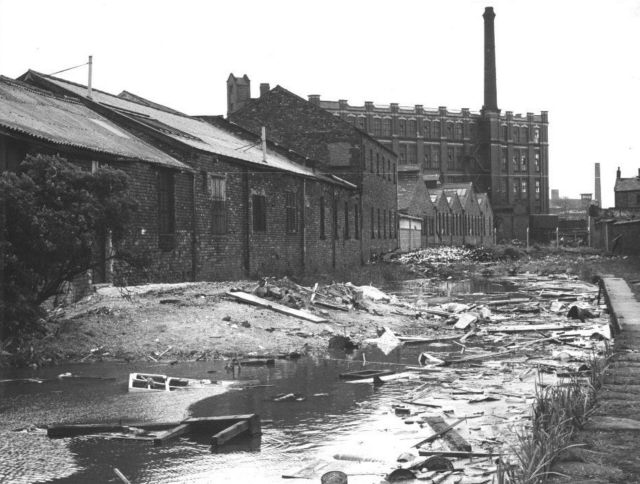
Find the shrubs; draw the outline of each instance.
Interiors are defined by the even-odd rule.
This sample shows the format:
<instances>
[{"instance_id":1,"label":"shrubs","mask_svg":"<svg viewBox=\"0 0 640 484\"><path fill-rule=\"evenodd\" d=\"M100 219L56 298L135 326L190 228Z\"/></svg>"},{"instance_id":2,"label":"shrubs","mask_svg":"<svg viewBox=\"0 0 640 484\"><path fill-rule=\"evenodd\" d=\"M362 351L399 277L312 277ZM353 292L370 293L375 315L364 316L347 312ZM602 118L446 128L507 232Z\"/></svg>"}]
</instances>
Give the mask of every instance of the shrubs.
<instances>
[{"instance_id":1,"label":"shrubs","mask_svg":"<svg viewBox=\"0 0 640 484\"><path fill-rule=\"evenodd\" d=\"M110 233L115 250L126 235L135 205L127 195L128 178L124 172L107 167L100 168L94 173L82 169L58 156L28 155L15 172L5 172L0 175L0 200L3 233L0 242L4 272L3 276L4 297L0 304L1 325L0 339L33 331L43 313L40 304L59 292L61 285L97 265L104 254L98 255L97 247L102 247L101 238Z\"/></svg>"}]
</instances>

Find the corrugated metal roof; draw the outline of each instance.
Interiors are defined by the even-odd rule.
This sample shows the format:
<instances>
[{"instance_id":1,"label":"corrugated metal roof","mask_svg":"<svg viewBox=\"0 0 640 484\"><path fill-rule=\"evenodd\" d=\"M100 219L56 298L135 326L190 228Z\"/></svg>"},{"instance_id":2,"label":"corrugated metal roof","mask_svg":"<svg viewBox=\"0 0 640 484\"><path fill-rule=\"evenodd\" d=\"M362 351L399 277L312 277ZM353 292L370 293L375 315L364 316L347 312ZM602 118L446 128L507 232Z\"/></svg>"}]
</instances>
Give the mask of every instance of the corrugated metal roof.
<instances>
[{"instance_id":1,"label":"corrugated metal roof","mask_svg":"<svg viewBox=\"0 0 640 484\"><path fill-rule=\"evenodd\" d=\"M125 131L77 101L52 94L24 83L0 76L0 126L12 131L58 145L88 150L121 158L134 159L179 169L190 170L188 166Z\"/></svg>"},{"instance_id":2,"label":"corrugated metal roof","mask_svg":"<svg viewBox=\"0 0 640 484\"><path fill-rule=\"evenodd\" d=\"M265 167L271 167L278 170L312 177L316 177L312 170L296 163L274 150L267 149L266 164L263 160L263 156L260 144L249 141L219 127L196 118L178 114L139 103L97 90L93 89L92 94L93 101L118 110L126 115L136 114L135 119L143 123L145 117L149 120L147 124L155 129L159 129L167 136L196 149L215 154L238 159ZM61 79L30 71L31 73L75 94L85 97L87 87ZM170 128L164 130L153 125L155 120ZM136 95L129 95L130 99Z\"/></svg>"}]
</instances>

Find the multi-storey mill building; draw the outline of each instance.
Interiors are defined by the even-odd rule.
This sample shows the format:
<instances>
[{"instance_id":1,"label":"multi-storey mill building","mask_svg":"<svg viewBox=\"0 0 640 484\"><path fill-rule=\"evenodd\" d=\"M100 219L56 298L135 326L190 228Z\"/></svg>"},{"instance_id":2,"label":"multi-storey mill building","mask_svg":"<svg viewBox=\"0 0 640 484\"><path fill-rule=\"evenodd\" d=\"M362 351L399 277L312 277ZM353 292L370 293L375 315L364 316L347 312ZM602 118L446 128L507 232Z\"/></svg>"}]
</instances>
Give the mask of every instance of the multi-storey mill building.
<instances>
[{"instance_id":1,"label":"multi-storey mill building","mask_svg":"<svg viewBox=\"0 0 640 484\"><path fill-rule=\"evenodd\" d=\"M321 100L319 95L310 95L309 100L367 132L397 153L399 161L399 176L421 178L428 184L437 180L442 183L473 182L476 189L489 195L494 211L498 239L525 238L531 214L548 213L549 186L548 179L548 115L546 111L522 115L500 110L497 103L494 21L495 15L492 7L486 7L484 14L484 104L480 112L473 112L466 108L454 112L443 106L433 110L419 105L404 108L395 103L382 106L367 101L364 106L350 106L347 100L331 101Z\"/></svg>"}]
</instances>

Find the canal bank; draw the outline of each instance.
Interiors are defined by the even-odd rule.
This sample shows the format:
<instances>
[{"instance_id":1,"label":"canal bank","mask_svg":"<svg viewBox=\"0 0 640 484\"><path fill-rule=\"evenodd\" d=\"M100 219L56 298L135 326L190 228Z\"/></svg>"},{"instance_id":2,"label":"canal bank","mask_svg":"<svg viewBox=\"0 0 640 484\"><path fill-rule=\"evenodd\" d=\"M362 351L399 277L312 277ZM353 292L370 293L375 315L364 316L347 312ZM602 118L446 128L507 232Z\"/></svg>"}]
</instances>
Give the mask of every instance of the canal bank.
<instances>
[{"instance_id":1,"label":"canal bank","mask_svg":"<svg viewBox=\"0 0 640 484\"><path fill-rule=\"evenodd\" d=\"M564 456L564 460L556 464L554 471L567 477L556 476L552 482L595 484L606 483L640 483L640 455L637 451L640 447L640 303L629 285L624 279L611 276L603 276L602 283L607 298L612 324L618 331L608 366L603 376L602 386L597 396L597 402L592 414L583 429L577 431L572 441L579 446Z\"/></svg>"}]
</instances>

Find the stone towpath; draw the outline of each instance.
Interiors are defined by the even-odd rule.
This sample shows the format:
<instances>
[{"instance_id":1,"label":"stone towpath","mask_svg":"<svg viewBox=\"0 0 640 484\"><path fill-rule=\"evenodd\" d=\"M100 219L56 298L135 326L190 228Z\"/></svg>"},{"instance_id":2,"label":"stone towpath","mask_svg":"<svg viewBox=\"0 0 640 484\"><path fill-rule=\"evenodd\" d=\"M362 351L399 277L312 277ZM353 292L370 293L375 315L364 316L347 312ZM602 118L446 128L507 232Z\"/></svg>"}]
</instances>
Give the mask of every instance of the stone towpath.
<instances>
[{"instance_id":1,"label":"stone towpath","mask_svg":"<svg viewBox=\"0 0 640 484\"><path fill-rule=\"evenodd\" d=\"M577 433L575 441L585 445L567 453L568 458L554 466L554 471L564 474L566 477L553 479L554 482L585 484L618 483L640 483L640 303L636 299L627 283L621 278L606 276L602 278L612 317L612 325L621 331L615 337L612 357L604 376L603 386L598 393L595 411L583 430Z\"/></svg>"}]
</instances>

